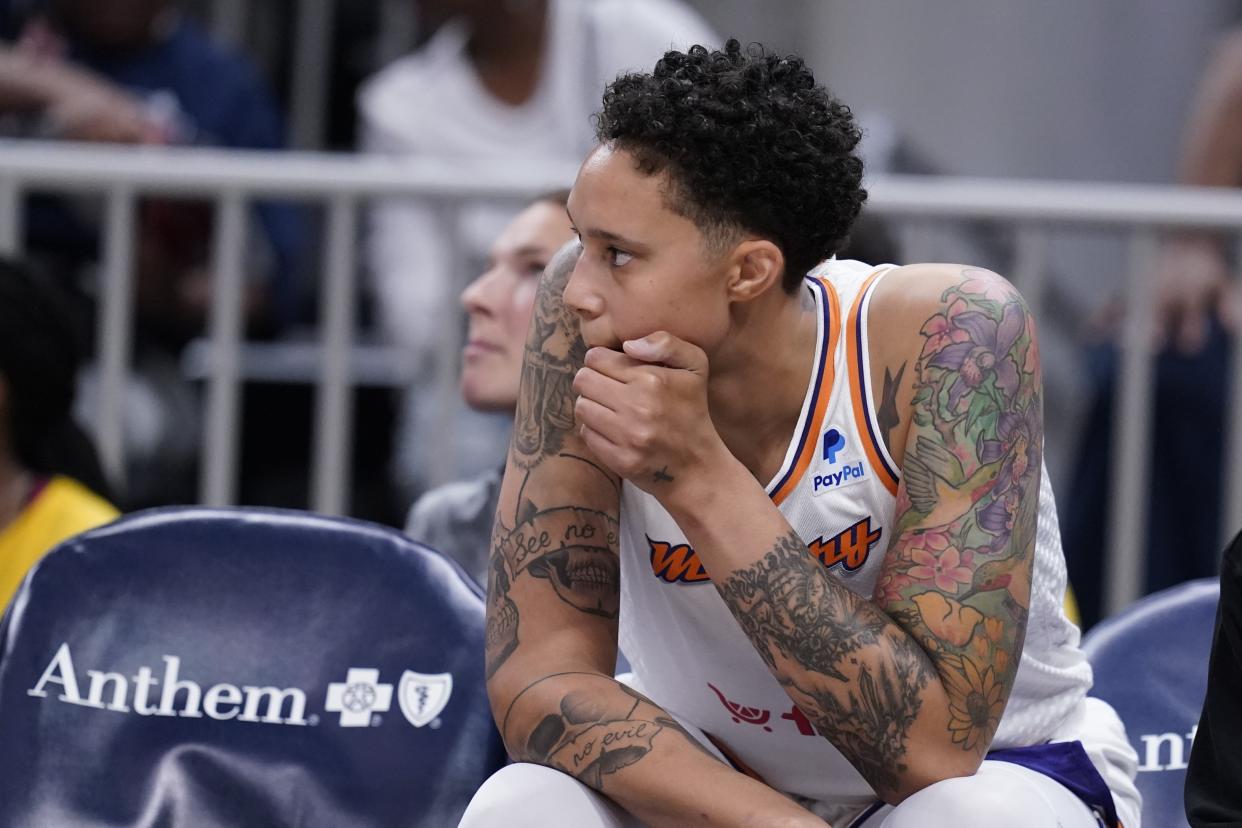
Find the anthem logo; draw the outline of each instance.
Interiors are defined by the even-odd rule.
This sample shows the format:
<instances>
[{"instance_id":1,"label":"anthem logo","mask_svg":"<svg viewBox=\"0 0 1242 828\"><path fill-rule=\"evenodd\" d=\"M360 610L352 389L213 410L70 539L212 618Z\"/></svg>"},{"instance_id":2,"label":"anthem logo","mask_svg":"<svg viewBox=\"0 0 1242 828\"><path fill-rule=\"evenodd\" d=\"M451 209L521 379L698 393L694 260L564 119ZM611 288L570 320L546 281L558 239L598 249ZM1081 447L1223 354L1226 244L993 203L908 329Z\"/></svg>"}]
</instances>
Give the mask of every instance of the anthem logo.
<instances>
[{"instance_id":1,"label":"anthem logo","mask_svg":"<svg viewBox=\"0 0 1242 828\"><path fill-rule=\"evenodd\" d=\"M162 673L142 665L133 676L96 670L79 671L68 644L62 643L34 686L26 692L31 697L55 700L76 706L155 717L206 719L277 725L310 726L320 725L321 715L307 712L307 693L301 688L218 683L207 688L195 681L181 677L181 658L164 654ZM379 726L393 705L394 684L382 682L379 669L350 667L343 682L330 682L326 690L323 712L337 715L336 724L347 729ZM404 671L396 693L404 718L416 728L441 726L439 717L449 703L454 686L451 673L427 674Z\"/></svg>"},{"instance_id":2,"label":"anthem logo","mask_svg":"<svg viewBox=\"0 0 1242 828\"><path fill-rule=\"evenodd\" d=\"M181 660L176 656L165 655L162 677L157 678L150 667L142 666L132 678L116 672L86 671L86 693L79 680L68 643L62 643L38 681L27 693L32 697L47 698L49 685L59 687L58 700L69 704L143 716L198 718L256 723L303 726L309 723L305 715L306 695L301 689L219 683L205 689L196 682L179 678Z\"/></svg>"}]
</instances>

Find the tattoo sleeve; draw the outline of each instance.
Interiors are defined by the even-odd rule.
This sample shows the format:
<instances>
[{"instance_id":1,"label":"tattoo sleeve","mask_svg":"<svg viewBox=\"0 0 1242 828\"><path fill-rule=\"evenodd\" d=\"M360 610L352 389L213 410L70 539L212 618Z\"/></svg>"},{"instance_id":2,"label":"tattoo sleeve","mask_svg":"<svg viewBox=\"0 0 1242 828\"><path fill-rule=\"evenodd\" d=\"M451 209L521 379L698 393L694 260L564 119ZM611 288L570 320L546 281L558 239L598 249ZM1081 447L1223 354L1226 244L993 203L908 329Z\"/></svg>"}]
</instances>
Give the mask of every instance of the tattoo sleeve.
<instances>
[{"instance_id":1,"label":"tattoo sleeve","mask_svg":"<svg viewBox=\"0 0 1242 828\"><path fill-rule=\"evenodd\" d=\"M820 733L845 755L881 796L893 801L940 777L970 772L987 751L1011 688L1021 650L1028 604L1042 444L1038 359L1032 323L1018 294L996 274L967 271L941 296L940 311L921 327L921 353L914 365L914 395L903 472L892 524L892 536L872 601L851 592L807 551L807 546L777 513L764 520L767 527L778 517L784 532L761 557L741 556L726 577L714 580L722 597L763 661ZM879 414L885 432L899 424L897 393L906 365L887 376ZM702 554L714 543L720 566L746 528L737 524L692 541ZM707 526L729 522L726 515L699 523Z\"/></svg>"},{"instance_id":2,"label":"tattoo sleeve","mask_svg":"<svg viewBox=\"0 0 1242 828\"><path fill-rule=\"evenodd\" d=\"M578 254L571 246L554 258L538 289L525 355L509 459L492 533L486 635L487 670L490 678L520 647L524 617L536 612L548 617L549 600L571 613L601 619L604 637L611 634L614 648L619 598L619 574L617 532L618 482L590 459L574 432L572 379L583 360L585 348L574 317L565 309L561 296ZM566 623L571 619L561 616L551 623Z\"/></svg>"},{"instance_id":3,"label":"tattoo sleeve","mask_svg":"<svg viewBox=\"0 0 1242 828\"><path fill-rule=\"evenodd\" d=\"M566 673L553 675L537 680L516 696L500 726L508 744L522 745L514 754L520 760L551 766L573 776L596 790L606 791L609 776L643 759L653 748L653 740L664 731L676 734L705 755L710 756L667 712L633 689L602 676ZM550 712L522 709L534 697L527 692L553 681L571 688L560 697L559 709ZM523 715L527 718L538 718L538 724L525 735L510 732L510 721Z\"/></svg>"},{"instance_id":4,"label":"tattoo sleeve","mask_svg":"<svg viewBox=\"0 0 1242 828\"><path fill-rule=\"evenodd\" d=\"M574 427L572 382L575 372L582 367L586 349L575 318L564 305L562 295L577 256L576 249L570 248L560 252L550 265L537 293L525 352L510 455L511 462L522 469L531 470L560 451Z\"/></svg>"},{"instance_id":5,"label":"tattoo sleeve","mask_svg":"<svg viewBox=\"0 0 1242 828\"><path fill-rule=\"evenodd\" d=\"M931 672L924 652L871 603L845 589L807 551L806 545L792 530L753 566L736 571L717 588L762 658L822 735L829 739L878 791L897 791L904 769L908 735L922 705L921 694ZM863 660L861 649L868 648L872 657Z\"/></svg>"},{"instance_id":6,"label":"tattoo sleeve","mask_svg":"<svg viewBox=\"0 0 1242 828\"><path fill-rule=\"evenodd\" d=\"M998 726L1014 680L1024 640L1033 562L1043 439L1040 363L1033 321L1018 293L995 274L971 269L942 295L941 310L922 326L922 350L915 367L913 414L894 520L896 529L876 591L876 601L928 651L950 700L948 733L957 748L983 755Z\"/></svg>"}]
</instances>

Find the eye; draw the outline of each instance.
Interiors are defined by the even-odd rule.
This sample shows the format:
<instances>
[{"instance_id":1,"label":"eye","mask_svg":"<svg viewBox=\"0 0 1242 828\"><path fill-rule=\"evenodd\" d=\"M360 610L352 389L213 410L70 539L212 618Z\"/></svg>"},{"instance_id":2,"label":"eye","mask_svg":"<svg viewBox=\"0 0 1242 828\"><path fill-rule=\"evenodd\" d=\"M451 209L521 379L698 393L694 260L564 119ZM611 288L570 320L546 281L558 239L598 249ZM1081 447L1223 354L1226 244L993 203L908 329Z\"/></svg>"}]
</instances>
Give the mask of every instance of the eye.
<instances>
[{"instance_id":1,"label":"eye","mask_svg":"<svg viewBox=\"0 0 1242 828\"><path fill-rule=\"evenodd\" d=\"M526 267L525 275L532 277L537 279L541 277L548 263L533 261Z\"/></svg>"},{"instance_id":2,"label":"eye","mask_svg":"<svg viewBox=\"0 0 1242 828\"><path fill-rule=\"evenodd\" d=\"M616 247L611 246L607 249L609 264L614 267L622 267L633 260L633 255Z\"/></svg>"}]
</instances>

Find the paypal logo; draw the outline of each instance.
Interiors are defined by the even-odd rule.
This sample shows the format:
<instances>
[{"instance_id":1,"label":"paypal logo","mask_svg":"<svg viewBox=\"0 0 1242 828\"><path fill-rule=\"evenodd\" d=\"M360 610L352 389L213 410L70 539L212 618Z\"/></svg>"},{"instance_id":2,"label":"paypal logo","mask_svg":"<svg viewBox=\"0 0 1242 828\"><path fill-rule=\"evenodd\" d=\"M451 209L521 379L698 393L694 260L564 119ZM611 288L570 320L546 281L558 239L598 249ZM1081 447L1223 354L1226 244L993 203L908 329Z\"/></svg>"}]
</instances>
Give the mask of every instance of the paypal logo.
<instances>
[{"instance_id":1,"label":"paypal logo","mask_svg":"<svg viewBox=\"0 0 1242 828\"><path fill-rule=\"evenodd\" d=\"M857 482L865 478L866 472L862 460L851 464L845 464L837 471L814 475L813 480L813 492L817 494Z\"/></svg>"},{"instance_id":2,"label":"paypal logo","mask_svg":"<svg viewBox=\"0 0 1242 828\"><path fill-rule=\"evenodd\" d=\"M837 455L846 447L846 441L844 435L834 428L827 431L823 436L823 441L822 458L827 461L830 465L837 463Z\"/></svg>"}]
</instances>

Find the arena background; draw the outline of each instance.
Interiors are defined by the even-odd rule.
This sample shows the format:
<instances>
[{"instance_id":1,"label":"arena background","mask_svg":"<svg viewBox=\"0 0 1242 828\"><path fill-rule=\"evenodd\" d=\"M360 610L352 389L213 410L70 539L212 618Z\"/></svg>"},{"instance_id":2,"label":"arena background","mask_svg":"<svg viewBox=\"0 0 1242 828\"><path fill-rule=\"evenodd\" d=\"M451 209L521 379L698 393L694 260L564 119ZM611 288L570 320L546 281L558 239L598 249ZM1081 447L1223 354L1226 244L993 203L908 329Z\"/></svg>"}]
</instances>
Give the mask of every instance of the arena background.
<instances>
[{"instance_id":1,"label":"arena background","mask_svg":"<svg viewBox=\"0 0 1242 828\"><path fill-rule=\"evenodd\" d=\"M71 194L77 214L89 216L100 241L71 279L90 303L82 318L93 344L78 385L77 419L96 442L119 510L186 504L288 507L358 517L400 528L419 493L494 465L506 438L505 418L467 414L457 397L456 374L465 320L455 296L482 265L458 221L464 208L479 200L509 205L570 181L575 165L512 160L470 167L428 159L407 165L355 154L361 136L355 98L365 79L426 41L407 0L187 0L179 5L221 43L253 62L278 105L288 148L261 153L195 147L141 148L48 141L5 120L0 131L0 253L43 264L31 205L37 197ZM1160 286L1177 280L1156 270L1165 237L1199 227L1228 234L1235 277L1242 229L1242 192L1183 187L1177 181L1187 126L1204 73L1226 33L1242 24L1239 0L1051 2L778 0L686 0L717 33L803 54L821 79L860 115L878 245L899 261L970 261L1009 276L1036 308L1046 366L1047 457L1060 508L1071 581L1084 605L1084 629L1129 607L1144 594L1218 574L1222 550L1242 526L1242 408L1242 365L1232 331L1213 328L1205 349L1188 355L1155 342ZM208 204L214 304L201 327L178 339L170 360L144 362L131 301L141 197ZM433 204L454 255L433 331L431 360L420 363L382 331L365 248L368 211L380 196ZM275 253L255 249L255 201L296 203L302 225L288 318L247 333L241 310L248 274ZM11 41L41 0L0 0L0 34ZM422 430L412 446L403 442L411 393L423 401Z\"/></svg>"}]
</instances>

